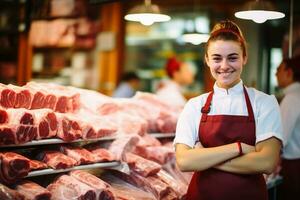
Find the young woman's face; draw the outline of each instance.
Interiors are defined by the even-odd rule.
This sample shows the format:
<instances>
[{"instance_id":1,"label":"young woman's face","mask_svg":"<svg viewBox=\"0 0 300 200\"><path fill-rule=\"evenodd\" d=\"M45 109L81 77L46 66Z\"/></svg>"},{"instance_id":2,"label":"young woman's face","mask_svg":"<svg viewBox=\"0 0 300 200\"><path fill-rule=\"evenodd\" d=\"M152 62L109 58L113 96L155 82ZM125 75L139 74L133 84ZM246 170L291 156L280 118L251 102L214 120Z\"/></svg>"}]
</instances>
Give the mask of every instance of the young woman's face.
<instances>
[{"instance_id":1,"label":"young woman's face","mask_svg":"<svg viewBox=\"0 0 300 200\"><path fill-rule=\"evenodd\" d=\"M234 41L217 40L215 41L210 41L205 58L207 64L210 68L211 73L215 80L218 86L222 88L228 89L232 87L239 82L243 66L246 64L246 60L247 58L243 56L243 52L241 47L239 43Z\"/></svg>"}]
</instances>

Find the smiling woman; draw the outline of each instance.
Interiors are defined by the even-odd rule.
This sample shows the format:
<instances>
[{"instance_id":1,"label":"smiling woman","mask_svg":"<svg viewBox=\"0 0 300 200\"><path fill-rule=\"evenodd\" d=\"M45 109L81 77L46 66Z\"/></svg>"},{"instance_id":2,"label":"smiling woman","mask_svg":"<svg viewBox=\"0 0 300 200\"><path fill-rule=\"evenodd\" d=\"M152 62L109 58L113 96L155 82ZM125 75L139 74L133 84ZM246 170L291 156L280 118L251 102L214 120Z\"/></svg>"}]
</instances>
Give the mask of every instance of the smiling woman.
<instances>
[{"instance_id":1,"label":"smiling woman","mask_svg":"<svg viewBox=\"0 0 300 200\"><path fill-rule=\"evenodd\" d=\"M189 100L181 114L177 123L176 136L174 140L177 163L182 171L195 171L187 193L187 200L216 200L223 199L268 200L266 184L262 174L265 173L270 174L274 169L279 159L282 136L282 128L278 103L274 96L270 96L255 89L246 87L240 77L247 60L246 42L239 27L233 21L220 21L213 29L206 45L205 60L215 80L215 84L212 92L204 94Z\"/></svg>"}]
</instances>

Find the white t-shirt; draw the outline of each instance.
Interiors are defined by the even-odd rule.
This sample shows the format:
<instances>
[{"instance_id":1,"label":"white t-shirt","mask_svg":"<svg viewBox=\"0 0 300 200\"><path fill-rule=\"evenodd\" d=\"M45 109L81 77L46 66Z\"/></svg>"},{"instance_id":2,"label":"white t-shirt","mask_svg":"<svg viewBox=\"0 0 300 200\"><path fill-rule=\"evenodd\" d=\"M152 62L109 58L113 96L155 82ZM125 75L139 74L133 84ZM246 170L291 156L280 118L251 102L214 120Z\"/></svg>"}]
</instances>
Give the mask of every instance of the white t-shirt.
<instances>
[{"instance_id":1,"label":"white t-shirt","mask_svg":"<svg viewBox=\"0 0 300 200\"><path fill-rule=\"evenodd\" d=\"M300 157L300 83L297 82L290 85L283 90L283 91L285 95L283 99L280 104L281 113L282 117L283 133L283 143L284 145L282 157L288 159L299 159Z\"/></svg>"},{"instance_id":2,"label":"white t-shirt","mask_svg":"<svg viewBox=\"0 0 300 200\"><path fill-rule=\"evenodd\" d=\"M279 105L276 99L273 95L268 95L253 88L246 88L249 96L254 114L256 126L256 143L267 139L274 136L282 141L282 129ZM206 93L197 97L190 99L185 106L177 122L176 135L174 140L174 144L179 143L185 144L193 148L195 144L199 141L198 136L199 125L201 117L201 109L205 103L209 93ZM218 87L215 83L214 88L214 93L210 111L207 115L237 115L248 116L247 108L243 90L243 82L241 81L236 85L228 90Z\"/></svg>"},{"instance_id":3,"label":"white t-shirt","mask_svg":"<svg viewBox=\"0 0 300 200\"><path fill-rule=\"evenodd\" d=\"M181 89L180 85L179 85L175 82L171 80L169 80L163 82L163 86L156 91L156 94L158 98L167 103L170 104L177 106L183 107L187 101L183 95Z\"/></svg>"}]
</instances>

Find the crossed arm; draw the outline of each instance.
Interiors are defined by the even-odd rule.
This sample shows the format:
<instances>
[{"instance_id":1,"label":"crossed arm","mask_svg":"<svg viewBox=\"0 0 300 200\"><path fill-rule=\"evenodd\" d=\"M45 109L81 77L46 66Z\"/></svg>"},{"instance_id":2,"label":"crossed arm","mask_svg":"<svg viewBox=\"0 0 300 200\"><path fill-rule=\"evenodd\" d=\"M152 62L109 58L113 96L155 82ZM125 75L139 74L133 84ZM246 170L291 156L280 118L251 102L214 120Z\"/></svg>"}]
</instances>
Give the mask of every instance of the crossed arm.
<instances>
[{"instance_id":1,"label":"crossed arm","mask_svg":"<svg viewBox=\"0 0 300 200\"><path fill-rule=\"evenodd\" d=\"M256 146L251 146L244 143L241 143L244 155L239 156L239 150L237 144L238 143L234 143L210 148L192 148L184 144L176 144L176 157L177 163L179 167L182 171L201 171L213 167L223 171L242 174L263 173L269 174L272 173L279 159L279 155L281 146L281 142L277 138L273 137L256 144Z\"/></svg>"}]
</instances>

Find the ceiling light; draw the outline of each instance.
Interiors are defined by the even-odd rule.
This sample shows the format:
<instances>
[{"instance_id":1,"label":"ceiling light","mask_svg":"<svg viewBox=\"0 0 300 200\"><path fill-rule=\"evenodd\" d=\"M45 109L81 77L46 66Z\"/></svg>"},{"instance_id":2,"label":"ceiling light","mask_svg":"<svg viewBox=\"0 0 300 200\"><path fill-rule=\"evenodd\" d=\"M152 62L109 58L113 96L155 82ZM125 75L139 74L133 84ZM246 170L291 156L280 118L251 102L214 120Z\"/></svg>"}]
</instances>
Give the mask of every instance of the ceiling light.
<instances>
[{"instance_id":1,"label":"ceiling light","mask_svg":"<svg viewBox=\"0 0 300 200\"><path fill-rule=\"evenodd\" d=\"M160 10L158 6L153 4L151 4L151 0L145 0L144 4L143 5L139 5L135 7L131 10L129 12L124 18L129 21L134 21L142 23L142 24L147 26L151 25L156 22L163 22L168 21L171 19L170 16L163 14L160 13Z\"/></svg>"},{"instance_id":2,"label":"ceiling light","mask_svg":"<svg viewBox=\"0 0 300 200\"><path fill-rule=\"evenodd\" d=\"M252 20L257 23L263 23L268 20L277 19L279 19L285 17L285 14L281 12L275 11L274 6L268 1L264 1L254 0L256 1L249 2L245 5L245 9L243 11L239 11L235 13L235 17L243 19Z\"/></svg>"},{"instance_id":3,"label":"ceiling light","mask_svg":"<svg viewBox=\"0 0 300 200\"><path fill-rule=\"evenodd\" d=\"M207 42L208 38L209 38L209 34L202 33L196 32L187 32L182 35L182 40L187 43L191 43L195 45L199 45L199 44Z\"/></svg>"}]
</instances>

